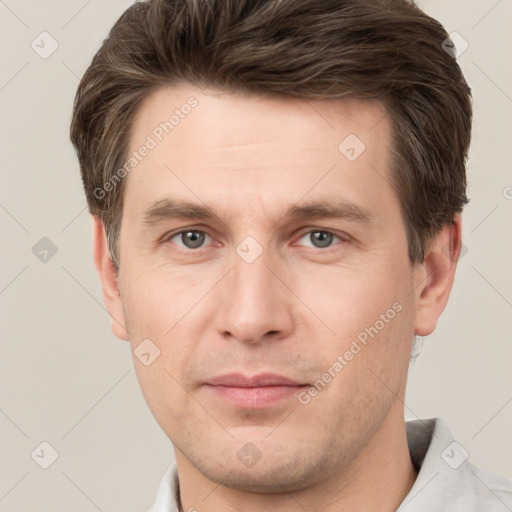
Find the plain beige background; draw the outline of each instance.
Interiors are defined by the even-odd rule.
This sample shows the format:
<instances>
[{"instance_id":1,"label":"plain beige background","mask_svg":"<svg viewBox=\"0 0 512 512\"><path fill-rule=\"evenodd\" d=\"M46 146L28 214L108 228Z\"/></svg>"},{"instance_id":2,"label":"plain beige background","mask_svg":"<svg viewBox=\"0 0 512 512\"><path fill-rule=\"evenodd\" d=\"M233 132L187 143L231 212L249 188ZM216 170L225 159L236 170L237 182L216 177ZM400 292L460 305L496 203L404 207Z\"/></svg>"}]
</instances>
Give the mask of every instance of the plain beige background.
<instances>
[{"instance_id":1,"label":"plain beige background","mask_svg":"<svg viewBox=\"0 0 512 512\"><path fill-rule=\"evenodd\" d=\"M2 237L0 274L1 342L0 371L0 511L46 512L143 511L152 504L160 478L173 458L171 445L147 408L136 381L129 345L113 337L92 259L91 224L81 186L78 164L68 137L71 108L78 81L112 24L131 2L124 0L0 0L0 32L2 55L0 72L1 154L0 222ZM421 355L412 366L405 406L406 418L444 417L474 464L512 479L512 323L512 186L511 159L512 82L509 52L512 42L512 0L423 0L419 5L443 23L449 32L459 32L459 49L467 48L458 58L473 91L475 107L474 135L468 170L470 203L463 216L463 241L467 250L460 260L450 301L434 334L424 339ZM39 466L52 457L52 449L41 442L49 443L59 456L47 470ZM37 258L40 243L48 250L46 263ZM42 238L47 237L54 246L53 252Z\"/></svg>"}]
</instances>

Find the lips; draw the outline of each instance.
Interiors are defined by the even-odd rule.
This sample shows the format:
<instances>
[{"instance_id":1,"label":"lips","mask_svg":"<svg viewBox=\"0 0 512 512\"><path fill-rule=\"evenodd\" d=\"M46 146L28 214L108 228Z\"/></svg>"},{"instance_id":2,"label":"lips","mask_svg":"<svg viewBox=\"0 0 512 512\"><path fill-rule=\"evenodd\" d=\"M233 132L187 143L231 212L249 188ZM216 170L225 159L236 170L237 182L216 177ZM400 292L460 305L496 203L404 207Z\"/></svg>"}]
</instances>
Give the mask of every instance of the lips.
<instances>
[{"instance_id":1,"label":"lips","mask_svg":"<svg viewBox=\"0 0 512 512\"><path fill-rule=\"evenodd\" d=\"M232 373L210 379L205 383L214 386L223 386L247 388L252 388L274 386L298 386L305 385L299 382L277 374L268 373L260 374L250 377L237 373Z\"/></svg>"},{"instance_id":2,"label":"lips","mask_svg":"<svg viewBox=\"0 0 512 512\"><path fill-rule=\"evenodd\" d=\"M278 404L286 399L290 399L308 385L287 377L281 375L269 373L264 373L252 376L248 376L237 373L233 373L211 378L205 383L204 388L215 397L220 399L225 403L238 408L253 409L266 409Z\"/></svg>"}]
</instances>

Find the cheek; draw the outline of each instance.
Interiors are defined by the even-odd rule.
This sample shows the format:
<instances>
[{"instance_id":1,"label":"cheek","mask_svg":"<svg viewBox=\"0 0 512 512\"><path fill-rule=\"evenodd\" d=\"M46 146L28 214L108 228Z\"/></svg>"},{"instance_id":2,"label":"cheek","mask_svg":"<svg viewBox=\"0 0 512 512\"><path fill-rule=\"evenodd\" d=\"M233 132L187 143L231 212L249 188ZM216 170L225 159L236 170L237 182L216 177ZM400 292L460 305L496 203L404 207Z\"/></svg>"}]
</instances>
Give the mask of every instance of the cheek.
<instances>
[{"instance_id":1,"label":"cheek","mask_svg":"<svg viewBox=\"0 0 512 512\"><path fill-rule=\"evenodd\" d=\"M325 418L322 426L318 425L319 429L326 435L336 436L340 429L344 431L346 437L355 439L366 439L371 433L371 429L382 422L399 397L404 400L404 386L408 370L410 347L409 334L412 330L410 316L405 307L381 329L364 331L367 337L347 337L338 344L325 368L326 373L318 376L321 381L331 379L324 389L312 400L310 405L317 410L316 417ZM331 378L328 371L330 367L335 376ZM358 340L365 339L364 343Z\"/></svg>"},{"instance_id":2,"label":"cheek","mask_svg":"<svg viewBox=\"0 0 512 512\"><path fill-rule=\"evenodd\" d=\"M399 280L384 270L379 271L369 268L347 269L324 276L317 276L314 280L314 287L309 280L301 286L297 286L297 293L310 308L315 315L327 325L338 340L337 348L342 350L344 344L348 343L359 335L364 338L365 329L371 328L377 322L381 326L380 315L384 314L386 319L396 316L396 311L392 306L397 302L401 304L404 296L400 289Z\"/></svg>"},{"instance_id":3,"label":"cheek","mask_svg":"<svg viewBox=\"0 0 512 512\"><path fill-rule=\"evenodd\" d=\"M127 278L120 283L122 294L122 301L127 323L130 328L130 332L138 336L160 339L172 330L173 326L193 307L194 285L182 278L173 270L144 268L144 272L137 272L131 267L126 274ZM133 338L133 342L139 341Z\"/></svg>"},{"instance_id":4,"label":"cheek","mask_svg":"<svg viewBox=\"0 0 512 512\"><path fill-rule=\"evenodd\" d=\"M148 286L146 282L139 287L134 283L132 294L127 293L125 297L126 311L126 321L130 328L130 339L135 370L144 397L155 418L165 432L169 433L178 425L182 424L190 407L188 403L189 397L185 389L186 385L183 373L193 362L195 355L194 337L184 334L183 327L186 323L183 318L190 309L189 304L184 304L176 290L168 286ZM150 358L143 355L149 352ZM134 290L146 290L139 293Z\"/></svg>"},{"instance_id":5,"label":"cheek","mask_svg":"<svg viewBox=\"0 0 512 512\"><path fill-rule=\"evenodd\" d=\"M366 390L362 394L367 396L371 399L381 400L385 403L387 398L394 400L396 396L402 396L408 371L414 324L412 312L412 304L402 299L401 303L396 300L391 307L383 308L375 319L361 331L356 339L362 351L357 355L359 365L352 368L357 373L357 377L363 384ZM359 343L359 339L364 341Z\"/></svg>"},{"instance_id":6,"label":"cheek","mask_svg":"<svg viewBox=\"0 0 512 512\"><path fill-rule=\"evenodd\" d=\"M194 359L197 333L194 337L193 328L200 321L201 311L198 303L204 293L203 287L194 284L191 280L170 272L149 270L125 280L122 284L122 299L125 318L129 333L136 370L142 387L156 390L150 401L154 401L159 396L163 396L164 389L177 386L177 390L181 389L176 382L183 382L183 369L188 367ZM140 356L149 352L149 356Z\"/></svg>"},{"instance_id":7,"label":"cheek","mask_svg":"<svg viewBox=\"0 0 512 512\"><path fill-rule=\"evenodd\" d=\"M167 361L161 356L147 367L134 360L137 378L145 400L155 419L171 440L178 439L180 435L185 435L182 431L189 423L191 413L197 405L192 401L190 396L184 389L174 371L170 369Z\"/></svg>"},{"instance_id":8,"label":"cheek","mask_svg":"<svg viewBox=\"0 0 512 512\"><path fill-rule=\"evenodd\" d=\"M330 326L337 336L317 341L322 346L321 355L325 374L317 376L323 381L329 380L333 373L331 390L337 397L330 397L342 407L352 406L361 408L380 397L384 400L388 394L391 398L401 391L400 387L407 372L414 329L414 306L407 286L398 280L376 283L376 279L365 281L353 282L333 301L324 301L326 323L330 322ZM331 287L325 296L336 294L336 287Z\"/></svg>"}]
</instances>

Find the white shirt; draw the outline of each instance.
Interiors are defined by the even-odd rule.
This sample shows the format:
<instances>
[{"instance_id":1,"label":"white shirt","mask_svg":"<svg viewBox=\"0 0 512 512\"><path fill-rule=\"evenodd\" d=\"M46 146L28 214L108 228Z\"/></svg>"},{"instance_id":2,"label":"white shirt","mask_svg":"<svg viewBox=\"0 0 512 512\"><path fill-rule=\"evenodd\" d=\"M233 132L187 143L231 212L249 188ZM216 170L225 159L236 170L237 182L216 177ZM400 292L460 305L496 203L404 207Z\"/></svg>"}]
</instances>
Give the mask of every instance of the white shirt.
<instances>
[{"instance_id":1,"label":"white shirt","mask_svg":"<svg viewBox=\"0 0 512 512\"><path fill-rule=\"evenodd\" d=\"M406 421L407 440L412 461L418 472L417 479L400 506L396 512L512 512L512 481L477 468L467 460L467 453L463 447L455 441L446 423L440 418ZM178 497L178 476L175 462L166 471L160 483L155 501L149 512L179 512Z\"/></svg>"}]
</instances>

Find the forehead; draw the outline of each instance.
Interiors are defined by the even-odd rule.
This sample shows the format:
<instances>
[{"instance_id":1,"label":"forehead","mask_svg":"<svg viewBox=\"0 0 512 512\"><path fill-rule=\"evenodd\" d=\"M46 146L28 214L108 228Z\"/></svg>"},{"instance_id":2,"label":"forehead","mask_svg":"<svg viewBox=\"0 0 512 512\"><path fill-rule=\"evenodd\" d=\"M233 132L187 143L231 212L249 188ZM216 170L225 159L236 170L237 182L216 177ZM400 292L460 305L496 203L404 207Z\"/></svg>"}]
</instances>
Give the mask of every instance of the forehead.
<instances>
[{"instance_id":1,"label":"forehead","mask_svg":"<svg viewBox=\"0 0 512 512\"><path fill-rule=\"evenodd\" d=\"M156 91L146 98L139 107L132 126L129 155L138 154L138 159L128 175L125 194L141 215L148 206L169 196L211 204L215 202L226 208L230 205L243 207L243 201L257 203L265 210L272 208L282 211L307 195L308 200L324 200L327 194L336 194L354 203L385 206L388 200L398 201L392 189L388 165L391 136L389 119L385 107L378 101L348 99L338 100L307 100L239 94L216 90L202 90L185 83Z\"/></svg>"},{"instance_id":2,"label":"forehead","mask_svg":"<svg viewBox=\"0 0 512 512\"><path fill-rule=\"evenodd\" d=\"M134 118L129 146L133 148L149 134L160 143L162 139L173 139L178 145L182 135L186 138L191 130L201 135L201 139L196 141L199 145L253 145L259 142L282 144L289 142L295 143L300 138L322 143L324 149L328 146L337 148L340 137L349 128L362 137L379 125L381 133L389 130L387 110L383 103L377 100L360 100L352 98L321 100L311 100L230 92L216 89L200 89L187 83L179 83L173 86L160 89L151 93L141 102ZM278 131L279 138L271 138Z\"/></svg>"}]
</instances>

